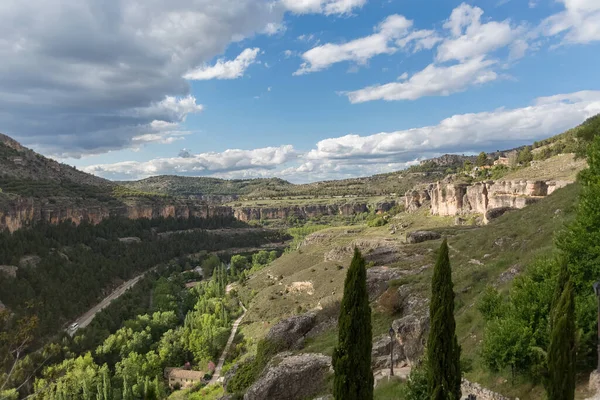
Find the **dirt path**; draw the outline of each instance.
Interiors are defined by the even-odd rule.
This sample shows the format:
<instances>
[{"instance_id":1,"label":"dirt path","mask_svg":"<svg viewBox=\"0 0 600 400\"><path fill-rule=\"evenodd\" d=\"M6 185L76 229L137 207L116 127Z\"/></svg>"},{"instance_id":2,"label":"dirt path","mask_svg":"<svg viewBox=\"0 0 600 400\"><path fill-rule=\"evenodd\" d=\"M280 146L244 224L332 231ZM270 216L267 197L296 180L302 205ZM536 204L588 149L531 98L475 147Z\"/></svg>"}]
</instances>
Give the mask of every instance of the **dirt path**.
<instances>
[{"instance_id":1,"label":"dirt path","mask_svg":"<svg viewBox=\"0 0 600 400\"><path fill-rule=\"evenodd\" d=\"M96 315L98 313L108 306L111 302L119 297L129 289L135 285L139 280L143 278L148 271L147 271L122 284L110 294L106 297L99 303L93 307L73 322L78 324L78 328L74 330L67 328L66 330L72 337L78 329L83 328L89 325Z\"/></svg>"},{"instance_id":2,"label":"dirt path","mask_svg":"<svg viewBox=\"0 0 600 400\"><path fill-rule=\"evenodd\" d=\"M233 324L230 336L224 349L219 360L214 373L208 385L211 385L219 382L220 378L221 371L230 348L237 332L237 330L242 320L246 314L247 310L240 301L240 305L244 312Z\"/></svg>"}]
</instances>

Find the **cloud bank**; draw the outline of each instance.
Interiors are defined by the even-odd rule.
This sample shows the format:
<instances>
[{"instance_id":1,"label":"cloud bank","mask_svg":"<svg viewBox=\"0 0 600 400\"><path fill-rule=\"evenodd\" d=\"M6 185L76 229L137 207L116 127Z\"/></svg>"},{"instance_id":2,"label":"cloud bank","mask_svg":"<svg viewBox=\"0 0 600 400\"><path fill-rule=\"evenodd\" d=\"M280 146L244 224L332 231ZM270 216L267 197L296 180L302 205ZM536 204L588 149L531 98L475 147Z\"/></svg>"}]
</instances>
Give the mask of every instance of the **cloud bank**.
<instances>
[{"instance_id":1,"label":"cloud bank","mask_svg":"<svg viewBox=\"0 0 600 400\"><path fill-rule=\"evenodd\" d=\"M364 136L353 134L321 140L309 151L301 152L289 145L249 150L229 150L219 153L190 154L188 150L173 158L161 158L144 162L125 162L84 167L84 171L112 179L137 179L154 175L173 174L238 178L277 176L297 182L344 178L394 171L415 163L419 160L447 153L479 152L483 149L501 149L513 146L517 143L528 143L554 135L575 126L591 116L600 113L600 91L583 91L538 98L529 106L512 109L501 109L485 112L454 115L441 121L435 125L391 132L384 132Z\"/></svg>"}]
</instances>

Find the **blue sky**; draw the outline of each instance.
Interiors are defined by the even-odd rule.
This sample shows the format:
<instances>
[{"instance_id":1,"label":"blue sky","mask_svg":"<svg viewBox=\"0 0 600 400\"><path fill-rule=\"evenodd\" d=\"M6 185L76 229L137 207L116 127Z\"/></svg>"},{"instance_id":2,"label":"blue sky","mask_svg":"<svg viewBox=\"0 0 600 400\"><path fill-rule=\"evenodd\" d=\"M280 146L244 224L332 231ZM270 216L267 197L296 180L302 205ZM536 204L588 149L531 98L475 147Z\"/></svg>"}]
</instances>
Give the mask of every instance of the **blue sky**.
<instances>
[{"instance_id":1,"label":"blue sky","mask_svg":"<svg viewBox=\"0 0 600 400\"><path fill-rule=\"evenodd\" d=\"M0 56L11 61L0 70L0 129L35 149L92 173L112 179L137 179L161 173L232 178L277 176L296 182L352 177L397 170L423 159L445 153L467 153L515 147L558 133L600 112L600 3L596 0L487 0L483 1L411 0L178 0L160 7L137 1L116 1L112 10L101 8L99 0L35 0L30 6L13 0L0 7ZM35 14L54 9L41 28Z\"/></svg>"}]
</instances>

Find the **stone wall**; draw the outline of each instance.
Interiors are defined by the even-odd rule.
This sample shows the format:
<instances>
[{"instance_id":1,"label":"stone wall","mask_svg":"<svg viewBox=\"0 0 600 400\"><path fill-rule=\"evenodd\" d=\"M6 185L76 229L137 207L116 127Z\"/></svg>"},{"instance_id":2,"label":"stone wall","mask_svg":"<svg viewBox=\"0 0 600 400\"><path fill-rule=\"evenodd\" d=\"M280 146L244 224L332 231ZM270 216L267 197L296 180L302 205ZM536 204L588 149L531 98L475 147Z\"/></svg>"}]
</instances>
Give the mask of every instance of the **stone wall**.
<instances>
[{"instance_id":1,"label":"stone wall","mask_svg":"<svg viewBox=\"0 0 600 400\"><path fill-rule=\"evenodd\" d=\"M476 383L473 383L465 379L463 379L461 384L461 388L463 399L467 398L468 395L475 395L477 400L509 400L511 399L502 395L487 389Z\"/></svg>"}]
</instances>

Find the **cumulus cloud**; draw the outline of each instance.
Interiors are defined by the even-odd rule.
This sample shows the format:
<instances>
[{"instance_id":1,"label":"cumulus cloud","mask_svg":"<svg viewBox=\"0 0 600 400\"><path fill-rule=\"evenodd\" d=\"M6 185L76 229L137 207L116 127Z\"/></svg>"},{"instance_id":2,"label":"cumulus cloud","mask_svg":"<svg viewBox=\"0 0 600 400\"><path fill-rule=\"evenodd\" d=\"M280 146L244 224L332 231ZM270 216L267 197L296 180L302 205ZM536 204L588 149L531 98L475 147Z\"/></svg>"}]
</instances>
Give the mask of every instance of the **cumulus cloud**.
<instances>
[{"instance_id":1,"label":"cumulus cloud","mask_svg":"<svg viewBox=\"0 0 600 400\"><path fill-rule=\"evenodd\" d=\"M342 93L348 97L351 103L359 103L376 100L385 100L389 101L400 100L413 100L427 96L447 96L453 93L464 91L469 87L496 80L499 76L490 68L497 63L492 60L487 60L483 57L479 57L460 64L449 66L440 66L432 63L424 69L412 75L409 79L402 82L396 82L368 87L359 90ZM402 74L401 78L406 80L407 76Z\"/></svg>"},{"instance_id":2,"label":"cumulus cloud","mask_svg":"<svg viewBox=\"0 0 600 400\"><path fill-rule=\"evenodd\" d=\"M371 58L377 55L394 53L397 49L394 45L392 41L406 35L413 22L400 15L395 14L388 17L375 28L376 33L362 38L357 39L341 44L328 43L320 46L315 47L302 54L304 62L293 75L300 75L323 70L336 63L347 61L352 61L360 64L364 64Z\"/></svg>"},{"instance_id":3,"label":"cumulus cloud","mask_svg":"<svg viewBox=\"0 0 600 400\"><path fill-rule=\"evenodd\" d=\"M493 145L500 148L529 142L556 134L580 123L587 118L600 112L600 91L584 91L575 93L538 98L532 106L518 109L502 109L490 112L455 115L442 121L438 125L367 136L351 135L323 140L318 143L316 149L310 151L305 158L312 160L368 160L379 159L387 161L405 161L413 159L420 153L437 152L460 152L477 150L485 146Z\"/></svg>"},{"instance_id":4,"label":"cumulus cloud","mask_svg":"<svg viewBox=\"0 0 600 400\"><path fill-rule=\"evenodd\" d=\"M517 26L513 27L509 21L482 23L483 9L463 3L454 9L443 25L446 34L441 35L432 30L417 30L396 38L396 45L406 49L412 48L413 52L438 47L434 61L422 70L412 75L409 79L403 74L399 80L404 81L370 86L358 90L341 92L347 95L352 104L376 100L414 100L427 96L445 96L466 90L470 87L479 85L498 79L499 75L494 69L499 62L491 56L496 50L510 46L509 60L513 61L523 57L529 48L526 38L520 38L519 34L523 33L524 28ZM304 69L312 70L313 63L302 65Z\"/></svg>"},{"instance_id":5,"label":"cumulus cloud","mask_svg":"<svg viewBox=\"0 0 600 400\"><path fill-rule=\"evenodd\" d=\"M236 79L243 76L247 68L255 62L260 49L258 48L247 48L240 53L234 60L227 61L223 59L219 59L213 66L206 64L191 71L185 74L183 78L190 80L232 79Z\"/></svg>"},{"instance_id":6,"label":"cumulus cloud","mask_svg":"<svg viewBox=\"0 0 600 400\"><path fill-rule=\"evenodd\" d=\"M230 149L220 153L215 152L196 154L180 153L179 157L171 158L159 158L143 162L127 161L111 164L105 164L93 165L81 168L86 172L114 179L137 179L155 175L168 174L173 174L199 176L219 174L257 169L273 169L290 161L298 156L292 145L277 146L250 150Z\"/></svg>"},{"instance_id":7,"label":"cumulus cloud","mask_svg":"<svg viewBox=\"0 0 600 400\"><path fill-rule=\"evenodd\" d=\"M565 10L548 18L542 23L541 28L544 34L548 36L563 35L563 43L572 43L585 44L600 40L600 2L596 0L558 0L564 4Z\"/></svg>"},{"instance_id":8,"label":"cumulus cloud","mask_svg":"<svg viewBox=\"0 0 600 400\"><path fill-rule=\"evenodd\" d=\"M176 158L163 158L142 162L128 161L114 164L94 165L82 168L87 172L114 179L133 179L162 174L177 174L195 176L213 176L225 178L245 178L278 176L296 182L303 182L328 179L339 179L395 171L411 165L422 159L435 157L445 153L474 153L488 149L505 149L543 139L575 126L591 116L600 113L600 91L583 91L538 98L529 106L513 109L502 109L486 112L455 115L445 119L435 125L363 136L353 134L321 140L307 153L298 153L291 145L250 150L228 150L218 153L193 154L185 148ZM155 126L163 126L157 122Z\"/></svg>"},{"instance_id":9,"label":"cumulus cloud","mask_svg":"<svg viewBox=\"0 0 600 400\"><path fill-rule=\"evenodd\" d=\"M341 15L350 14L355 9L361 9L367 2L367 0L282 0L282 4L289 10L297 14L301 14L316 13L328 15L336 14Z\"/></svg>"},{"instance_id":10,"label":"cumulus cloud","mask_svg":"<svg viewBox=\"0 0 600 400\"><path fill-rule=\"evenodd\" d=\"M138 0L115 0L107 3L94 0L32 0L28 1L4 0L0 9L0 122L3 132L50 154L68 153L73 155L100 152L132 146L132 138L145 134L148 126L154 120L177 122L181 116L175 112L177 119L164 119L165 110L151 107L169 98L185 98L189 93L189 83L182 77L185 73L223 53L230 44L264 31L269 24L281 24L284 11L283 7L274 7L267 1L243 0L208 0L159 2Z\"/></svg>"},{"instance_id":11,"label":"cumulus cloud","mask_svg":"<svg viewBox=\"0 0 600 400\"><path fill-rule=\"evenodd\" d=\"M521 31L519 27L512 27L509 21L498 22L492 21L482 24L480 19L484 13L481 8L463 3L453 10L449 19L445 22L444 27L450 32L450 36L439 45L436 58L440 62L455 60L461 62L473 58L485 55L493 51L506 46L515 40Z\"/></svg>"}]
</instances>

